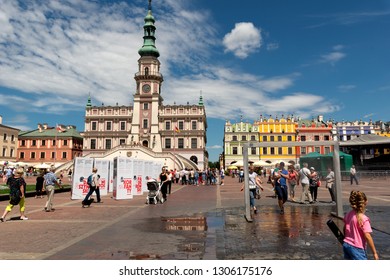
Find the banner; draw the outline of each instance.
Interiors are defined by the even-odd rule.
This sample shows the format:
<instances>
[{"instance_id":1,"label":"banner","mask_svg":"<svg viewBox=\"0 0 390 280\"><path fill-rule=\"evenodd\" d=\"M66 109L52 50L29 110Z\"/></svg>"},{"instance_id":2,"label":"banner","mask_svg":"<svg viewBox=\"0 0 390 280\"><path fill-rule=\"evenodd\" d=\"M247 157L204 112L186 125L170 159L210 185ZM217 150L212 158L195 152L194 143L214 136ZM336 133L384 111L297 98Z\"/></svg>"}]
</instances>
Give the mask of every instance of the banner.
<instances>
[{"instance_id":1,"label":"banner","mask_svg":"<svg viewBox=\"0 0 390 280\"><path fill-rule=\"evenodd\" d=\"M103 196L107 195L108 191L109 175L109 165L110 161L109 160L101 159L95 159L94 166L96 169L97 167L97 173L100 177L99 179L99 183L100 195Z\"/></svg>"},{"instance_id":2,"label":"banner","mask_svg":"<svg viewBox=\"0 0 390 280\"><path fill-rule=\"evenodd\" d=\"M132 199L134 194L133 194L135 189L134 182L133 171L134 165L134 161L132 158L122 157L115 157L113 163L113 196L115 200L124 199Z\"/></svg>"},{"instance_id":3,"label":"banner","mask_svg":"<svg viewBox=\"0 0 390 280\"><path fill-rule=\"evenodd\" d=\"M133 170L133 178L135 183L134 185L135 187L133 195L142 195L144 190L143 189L143 182L146 181L145 178L145 167L144 165L145 161L140 159L134 159Z\"/></svg>"},{"instance_id":4,"label":"banner","mask_svg":"<svg viewBox=\"0 0 390 280\"><path fill-rule=\"evenodd\" d=\"M74 168L72 186L72 194L71 199L85 199L83 198L87 195L89 188L89 187L87 183L87 179L90 174L92 174L92 170L94 162L94 158L86 158L76 157L74 163Z\"/></svg>"}]
</instances>

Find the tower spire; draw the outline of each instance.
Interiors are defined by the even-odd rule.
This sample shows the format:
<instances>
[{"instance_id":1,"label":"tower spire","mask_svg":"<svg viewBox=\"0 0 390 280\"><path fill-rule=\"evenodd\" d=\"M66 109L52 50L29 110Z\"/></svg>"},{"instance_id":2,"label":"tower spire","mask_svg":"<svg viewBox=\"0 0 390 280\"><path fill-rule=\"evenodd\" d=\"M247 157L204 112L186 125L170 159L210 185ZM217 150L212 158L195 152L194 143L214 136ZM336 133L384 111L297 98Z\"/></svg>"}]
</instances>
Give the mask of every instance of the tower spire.
<instances>
[{"instance_id":1,"label":"tower spire","mask_svg":"<svg viewBox=\"0 0 390 280\"><path fill-rule=\"evenodd\" d=\"M143 46L139 50L138 52L141 57L146 56L159 57L159 52L155 46L155 33L156 27L154 26L155 20L152 14L151 0L149 0L148 12L145 18L144 17L144 22L145 22L143 27L144 29L144 35L143 37L144 41Z\"/></svg>"}]
</instances>

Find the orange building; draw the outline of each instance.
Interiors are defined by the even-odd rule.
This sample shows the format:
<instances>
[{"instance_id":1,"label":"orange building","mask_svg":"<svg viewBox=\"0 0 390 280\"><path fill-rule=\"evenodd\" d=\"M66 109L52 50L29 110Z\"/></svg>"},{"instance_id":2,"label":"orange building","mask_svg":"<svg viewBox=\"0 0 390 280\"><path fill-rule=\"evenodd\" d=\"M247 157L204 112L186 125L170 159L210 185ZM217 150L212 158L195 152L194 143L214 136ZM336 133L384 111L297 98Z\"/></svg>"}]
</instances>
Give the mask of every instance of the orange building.
<instances>
[{"instance_id":1,"label":"orange building","mask_svg":"<svg viewBox=\"0 0 390 280\"><path fill-rule=\"evenodd\" d=\"M333 141L332 134L332 128L333 126L331 122L324 122L322 116L318 116L318 119L308 120L300 120L296 123L297 141L300 142L304 142L308 141L313 142L313 146L302 147L296 146L296 153L298 157L314 152L317 152L321 154L327 154L333 151L333 145L316 145L316 141Z\"/></svg>"},{"instance_id":2,"label":"orange building","mask_svg":"<svg viewBox=\"0 0 390 280\"><path fill-rule=\"evenodd\" d=\"M75 157L82 156L83 138L77 130L75 126L68 126L58 125L55 127L50 127L46 124L38 124L38 129L30 131L23 131L19 133L18 142L17 160L30 164L33 166L37 164L59 165L65 163L74 159Z\"/></svg>"}]
</instances>

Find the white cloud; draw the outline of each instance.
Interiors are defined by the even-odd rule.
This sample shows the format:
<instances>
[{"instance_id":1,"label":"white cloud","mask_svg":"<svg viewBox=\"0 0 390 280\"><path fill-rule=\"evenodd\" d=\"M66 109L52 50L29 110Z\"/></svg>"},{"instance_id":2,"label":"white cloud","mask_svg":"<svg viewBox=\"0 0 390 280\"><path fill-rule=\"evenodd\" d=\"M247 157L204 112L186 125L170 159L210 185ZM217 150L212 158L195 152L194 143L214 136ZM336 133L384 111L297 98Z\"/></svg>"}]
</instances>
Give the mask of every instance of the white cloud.
<instances>
[{"instance_id":1,"label":"white cloud","mask_svg":"<svg viewBox=\"0 0 390 280\"><path fill-rule=\"evenodd\" d=\"M273 51L279 49L279 44L277 43L268 43L266 48L267 48L268 51Z\"/></svg>"},{"instance_id":2,"label":"white cloud","mask_svg":"<svg viewBox=\"0 0 390 280\"><path fill-rule=\"evenodd\" d=\"M119 105L128 105L132 103L135 83L133 76L138 70L137 63L139 56L137 52L142 45L142 33L143 20L146 14L145 7L140 8L126 2L113 4L107 3L100 7L96 1L35 1L26 9L21 7L24 1L5 1L0 7L0 21L2 28L0 35L0 87L5 87L0 94L3 106L12 107L16 115L26 116L26 112L69 115L83 111L90 92L93 104ZM162 3L155 1L153 12L156 19L156 45L160 53L161 71L164 76L162 95L165 104L196 104L202 91L208 117L220 119L235 119L239 116L254 120L261 114L299 113L310 116L317 112L331 112L338 108L314 93L296 93L291 90L296 79L301 74L296 73L266 77L252 74L211 60L215 46L220 47L216 30L210 22L211 18L207 12L185 9L185 1L169 1ZM251 23L240 23L223 39L226 49L242 59L260 49L262 42L261 31ZM178 26L187 32L176 32L171 26ZM25 119L16 118L20 125L24 125ZM341 51L338 47L332 51Z\"/></svg>"},{"instance_id":3,"label":"white cloud","mask_svg":"<svg viewBox=\"0 0 390 280\"><path fill-rule=\"evenodd\" d=\"M339 61L345 57L347 55L341 51L345 48L344 47L343 45L337 45L333 47L333 51L329 53L322 55L321 56L320 62L323 63L330 63L331 65L335 65L335 63Z\"/></svg>"},{"instance_id":4,"label":"white cloud","mask_svg":"<svg viewBox=\"0 0 390 280\"><path fill-rule=\"evenodd\" d=\"M262 41L261 30L255 27L253 23L247 22L242 22L240 23L236 23L235 27L230 33L226 34L223 40L223 43L225 47L225 52L232 52L238 57L242 59L246 58L251 54L257 51L262 46Z\"/></svg>"},{"instance_id":5,"label":"white cloud","mask_svg":"<svg viewBox=\"0 0 390 280\"><path fill-rule=\"evenodd\" d=\"M339 87L338 85L338 90L342 92L348 92L356 88L356 85L340 85Z\"/></svg>"}]
</instances>

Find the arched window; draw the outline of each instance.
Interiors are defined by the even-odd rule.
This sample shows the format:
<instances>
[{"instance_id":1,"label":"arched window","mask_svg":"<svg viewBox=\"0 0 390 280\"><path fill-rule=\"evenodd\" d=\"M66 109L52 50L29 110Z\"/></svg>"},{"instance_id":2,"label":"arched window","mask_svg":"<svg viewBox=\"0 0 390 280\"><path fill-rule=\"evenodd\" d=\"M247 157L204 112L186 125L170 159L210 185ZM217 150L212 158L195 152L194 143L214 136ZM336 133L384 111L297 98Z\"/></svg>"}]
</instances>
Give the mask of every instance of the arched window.
<instances>
[{"instance_id":1,"label":"arched window","mask_svg":"<svg viewBox=\"0 0 390 280\"><path fill-rule=\"evenodd\" d=\"M147 67L145 67L145 75L149 75L149 68Z\"/></svg>"}]
</instances>

